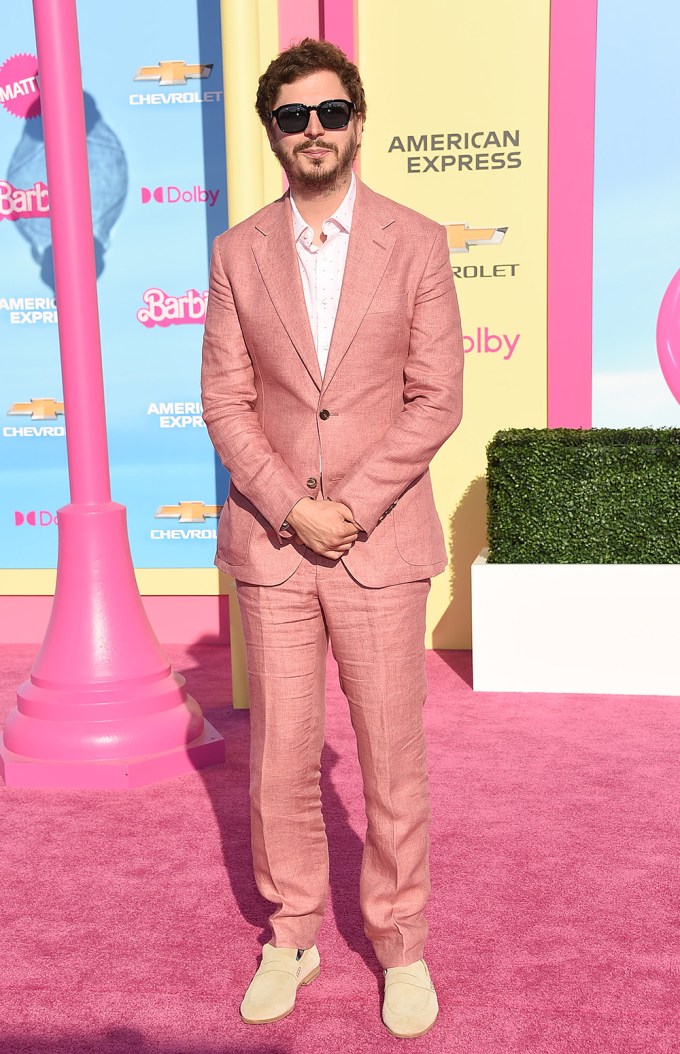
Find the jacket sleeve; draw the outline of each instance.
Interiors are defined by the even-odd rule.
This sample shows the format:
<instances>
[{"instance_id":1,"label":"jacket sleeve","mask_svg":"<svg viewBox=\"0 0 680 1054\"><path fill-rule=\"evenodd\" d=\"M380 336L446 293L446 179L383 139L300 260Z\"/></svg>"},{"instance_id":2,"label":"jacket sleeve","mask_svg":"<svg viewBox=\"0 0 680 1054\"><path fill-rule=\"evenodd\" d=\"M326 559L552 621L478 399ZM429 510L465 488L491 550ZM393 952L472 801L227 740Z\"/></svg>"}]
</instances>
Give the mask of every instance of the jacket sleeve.
<instances>
[{"instance_id":1,"label":"jacket sleeve","mask_svg":"<svg viewBox=\"0 0 680 1054\"><path fill-rule=\"evenodd\" d=\"M408 355L404 370L404 405L402 411L373 446L351 467L345 476L333 489L332 498L347 505L368 536L394 506L407 487L425 472L433 456L460 423L462 412L463 339L445 229L441 227L436 233L416 295Z\"/></svg>"},{"instance_id":2,"label":"jacket sleeve","mask_svg":"<svg viewBox=\"0 0 680 1054\"><path fill-rule=\"evenodd\" d=\"M302 497L301 486L279 454L275 453L262 430L255 407L257 397L253 364L244 340L230 284L224 269L218 245L214 240L211 260L209 291L202 354L201 386L204 418L210 438L221 461L229 471L235 487L251 502L279 535L281 526L294 505Z\"/></svg>"}]
</instances>

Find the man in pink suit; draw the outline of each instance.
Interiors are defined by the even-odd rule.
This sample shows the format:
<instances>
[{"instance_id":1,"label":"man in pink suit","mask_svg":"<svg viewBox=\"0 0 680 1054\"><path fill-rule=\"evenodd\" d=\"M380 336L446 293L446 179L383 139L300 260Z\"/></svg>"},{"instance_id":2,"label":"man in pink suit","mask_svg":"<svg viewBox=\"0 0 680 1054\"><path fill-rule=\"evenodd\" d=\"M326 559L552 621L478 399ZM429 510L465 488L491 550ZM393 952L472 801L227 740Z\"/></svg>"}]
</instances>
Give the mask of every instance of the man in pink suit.
<instances>
[{"instance_id":1,"label":"man in pink suit","mask_svg":"<svg viewBox=\"0 0 680 1054\"><path fill-rule=\"evenodd\" d=\"M358 70L335 45L308 39L282 53L260 78L256 106L272 147L287 175L290 189L281 198L214 240L202 372L204 418L217 453L231 474L230 492L219 523L216 565L235 578L245 634L251 707L251 811L254 869L259 890L273 904L272 937L240 1007L243 1020L254 1023L277 1020L293 1010L298 987L317 977L320 960L315 941L327 897L328 858L319 787L327 646L330 638L356 734L368 821L359 896L367 935L385 972L384 1023L395 1036L419 1036L433 1026L439 1007L423 954L427 931L429 801L422 714L425 697L425 605L431 577L446 568L446 550L432 495L428 464L460 422L463 354L460 324L445 230L433 221L375 193L353 176L352 165L361 141L366 105Z\"/></svg>"}]
</instances>

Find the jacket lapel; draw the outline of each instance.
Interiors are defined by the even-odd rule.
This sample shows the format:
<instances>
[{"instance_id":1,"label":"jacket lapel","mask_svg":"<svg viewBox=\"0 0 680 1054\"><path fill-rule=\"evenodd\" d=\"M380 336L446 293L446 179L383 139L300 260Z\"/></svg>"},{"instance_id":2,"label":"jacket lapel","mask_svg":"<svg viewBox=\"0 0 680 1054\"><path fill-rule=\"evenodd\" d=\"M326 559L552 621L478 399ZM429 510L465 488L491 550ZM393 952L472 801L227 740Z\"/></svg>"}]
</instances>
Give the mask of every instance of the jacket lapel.
<instances>
[{"instance_id":1,"label":"jacket lapel","mask_svg":"<svg viewBox=\"0 0 680 1054\"><path fill-rule=\"evenodd\" d=\"M296 351L317 388L321 388L321 375L305 302L293 234L291 209L287 192L282 198L275 202L265 216L258 219L256 239L252 245L257 265L274 307Z\"/></svg>"},{"instance_id":2,"label":"jacket lapel","mask_svg":"<svg viewBox=\"0 0 680 1054\"><path fill-rule=\"evenodd\" d=\"M322 392L326 390L351 344L381 281L395 244L395 235L388 229L394 223L394 216L385 206L386 202L357 180L357 193L354 208L342 288L323 381Z\"/></svg>"}]
</instances>

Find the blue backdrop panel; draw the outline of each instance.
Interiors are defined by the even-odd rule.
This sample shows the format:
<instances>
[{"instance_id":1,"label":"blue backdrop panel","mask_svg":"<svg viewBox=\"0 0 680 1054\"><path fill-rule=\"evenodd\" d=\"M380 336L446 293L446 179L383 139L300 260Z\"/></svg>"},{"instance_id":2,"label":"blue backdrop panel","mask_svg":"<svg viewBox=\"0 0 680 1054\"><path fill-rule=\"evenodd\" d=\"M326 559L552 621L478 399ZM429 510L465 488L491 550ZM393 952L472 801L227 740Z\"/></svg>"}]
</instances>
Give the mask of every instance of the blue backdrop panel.
<instances>
[{"instance_id":1,"label":"blue backdrop panel","mask_svg":"<svg viewBox=\"0 0 680 1054\"><path fill-rule=\"evenodd\" d=\"M659 367L656 344L656 325L660 304L670 280L680 266L680 211L677 204L680 181L680 139L677 134L678 69L677 43L680 35L680 7L676 0L653 0L641 6L636 0L599 0L597 36L593 297L593 425L598 426L680 426L680 409Z\"/></svg>"},{"instance_id":2,"label":"blue backdrop panel","mask_svg":"<svg viewBox=\"0 0 680 1054\"><path fill-rule=\"evenodd\" d=\"M218 509L226 494L228 475L216 462L200 414L200 352L211 240L227 226L223 93L218 0L154 0L145 4L141 20L138 3L122 0L114 8L80 2L78 8L86 112L113 498L127 506L133 559L139 567L199 567L212 565ZM0 345L3 357L0 452L0 565L10 568L53 567L56 562L55 510L69 501L62 398L49 220L36 213L36 196L16 195L46 182L41 118L21 119L0 103L0 190L10 202L0 218ZM0 67L15 55L36 54L31 4L13 5L4 13ZM11 95L12 88L0 82L0 98Z\"/></svg>"}]
</instances>

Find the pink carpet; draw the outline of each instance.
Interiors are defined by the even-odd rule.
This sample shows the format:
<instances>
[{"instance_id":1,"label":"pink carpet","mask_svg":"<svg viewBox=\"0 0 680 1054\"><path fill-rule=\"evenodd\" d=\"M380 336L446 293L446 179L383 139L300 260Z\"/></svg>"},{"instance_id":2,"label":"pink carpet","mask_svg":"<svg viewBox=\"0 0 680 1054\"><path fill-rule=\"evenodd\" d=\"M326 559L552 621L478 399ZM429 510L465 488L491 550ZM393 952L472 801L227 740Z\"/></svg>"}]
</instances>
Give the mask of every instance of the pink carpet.
<instances>
[{"instance_id":1,"label":"pink carpet","mask_svg":"<svg viewBox=\"0 0 680 1054\"><path fill-rule=\"evenodd\" d=\"M680 1050L680 707L678 699L472 694L468 654L445 652L429 656L430 698L427 711L433 791L433 890L428 960L440 994L441 1019L430 1035L405 1044L414 1051L520 1054L658 1054ZM380 978L358 918L357 895L362 829L362 802L350 723L331 667L324 803L331 848L331 902L319 939L323 973L299 998L295 1014L279 1024L254 1028L240 1023L237 1006L255 965L267 909L252 884L247 809L248 714L229 710L227 653L219 648L170 649L173 661L227 743L227 765L130 792L40 792L1 788L2 870L2 967L0 971L0 1053L5 1054L307 1054L348 1054L405 1049L379 1024ZM0 717L14 704L13 689L31 667L33 647L0 650Z\"/></svg>"}]
</instances>

